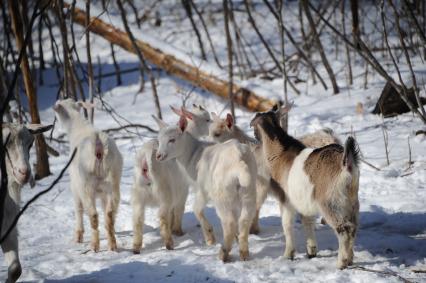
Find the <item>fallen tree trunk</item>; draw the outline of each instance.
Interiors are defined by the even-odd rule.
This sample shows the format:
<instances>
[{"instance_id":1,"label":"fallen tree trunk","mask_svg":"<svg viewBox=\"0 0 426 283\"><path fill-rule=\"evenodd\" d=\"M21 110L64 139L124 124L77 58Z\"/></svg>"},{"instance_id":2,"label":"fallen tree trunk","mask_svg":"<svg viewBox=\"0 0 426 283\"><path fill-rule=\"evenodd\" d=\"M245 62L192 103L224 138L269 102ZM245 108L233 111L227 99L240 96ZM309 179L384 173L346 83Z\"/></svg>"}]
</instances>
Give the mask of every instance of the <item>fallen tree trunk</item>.
<instances>
[{"instance_id":1,"label":"fallen tree trunk","mask_svg":"<svg viewBox=\"0 0 426 283\"><path fill-rule=\"evenodd\" d=\"M140 40L136 40L136 44L144 56L146 60L169 73L194 85L226 99L228 98L228 82L204 71L170 54L167 54L161 50L153 47L149 44ZM108 24L97 18L91 17L88 31L92 32L101 36L108 41L123 48L128 51L136 54L129 37L126 32L118 29L113 26ZM254 92L246 88L238 86L234 82L233 87L234 101L238 104L246 108L251 111L265 111L271 109L275 103L274 101L257 96ZM74 22L85 27L85 20L86 16L85 12L75 7L73 15ZM66 8L70 8L69 4L64 3Z\"/></svg>"}]
</instances>

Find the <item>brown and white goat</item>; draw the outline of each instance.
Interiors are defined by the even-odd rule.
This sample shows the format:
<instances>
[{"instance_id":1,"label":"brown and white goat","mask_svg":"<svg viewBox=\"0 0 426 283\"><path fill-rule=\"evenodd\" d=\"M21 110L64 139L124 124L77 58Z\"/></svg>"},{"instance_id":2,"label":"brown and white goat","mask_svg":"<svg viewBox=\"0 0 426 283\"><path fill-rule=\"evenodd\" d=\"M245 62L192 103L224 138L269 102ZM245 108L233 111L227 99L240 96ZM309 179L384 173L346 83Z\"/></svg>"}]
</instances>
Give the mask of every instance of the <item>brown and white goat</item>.
<instances>
[{"instance_id":1,"label":"brown and white goat","mask_svg":"<svg viewBox=\"0 0 426 283\"><path fill-rule=\"evenodd\" d=\"M285 198L281 205L282 221L286 242L284 256L293 259L295 252L293 226L294 217L296 212L301 214L307 238L307 249L308 257L316 256L317 245L314 230L314 218L319 212L336 233L339 245L337 268L345 268L353 263L353 248L355 236L358 226L359 204L358 198L359 176L359 150L356 142L351 136L347 139L344 146L333 144L316 149L308 148L299 141L286 133L281 127L274 111L258 113L251 122L256 138L261 142L265 160L270 170L271 176L282 188Z\"/></svg>"},{"instance_id":2,"label":"brown and white goat","mask_svg":"<svg viewBox=\"0 0 426 283\"><path fill-rule=\"evenodd\" d=\"M240 143L249 144L256 159L256 163L258 168L258 173L256 181L256 214L249 232L253 234L258 234L260 230L259 225L259 218L260 210L267 197L268 192L272 192L278 199L282 199L283 197L282 191L275 182L270 182L270 174L264 161L262 148L258 145L256 140L250 137L241 129L235 124L233 116L229 113L227 114L226 118L220 118L216 113L212 112L211 114L212 120L209 127L209 135L211 139L217 142L224 142L231 139L237 139ZM340 140L336 137L331 129L322 129L313 133L307 134L299 138L300 140L305 146L315 148L321 147L333 143L341 144ZM277 118L280 122L280 126L285 130L287 126L288 112L291 109L292 105L288 105L283 107L278 111L274 112ZM279 110L276 106L275 110Z\"/></svg>"}]
</instances>

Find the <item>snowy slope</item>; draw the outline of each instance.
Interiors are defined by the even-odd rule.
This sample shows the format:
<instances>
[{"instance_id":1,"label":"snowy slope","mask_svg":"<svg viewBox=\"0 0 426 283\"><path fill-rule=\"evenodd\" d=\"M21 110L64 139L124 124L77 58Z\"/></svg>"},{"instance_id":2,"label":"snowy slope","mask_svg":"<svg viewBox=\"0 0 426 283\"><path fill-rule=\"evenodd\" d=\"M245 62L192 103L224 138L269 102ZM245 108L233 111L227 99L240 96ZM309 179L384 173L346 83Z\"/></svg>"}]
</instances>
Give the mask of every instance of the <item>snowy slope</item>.
<instances>
[{"instance_id":1,"label":"snowy slope","mask_svg":"<svg viewBox=\"0 0 426 283\"><path fill-rule=\"evenodd\" d=\"M277 203L269 197L261 212L261 234L250 236L251 261L240 263L235 247L232 263L224 264L217 259L219 244L209 248L204 245L200 229L191 210L192 194L189 199L183 225L186 235L175 239L176 247L174 251L165 251L160 238L155 208L147 211L144 248L140 256L131 253L132 235L130 197L135 149L151 134L141 131L141 138L119 139L117 143L125 158L122 183L122 197L116 228L120 248L118 253L106 251L105 233L101 227L101 252L97 254L89 251L89 227L86 220L85 242L81 246L72 242L73 228L73 205L67 175L54 190L34 204L23 217L19 224L21 245L20 250L24 271L21 281L70 282L131 282L140 280L144 282L275 282L279 281L292 282L398 282L399 278L357 270L340 271L335 269L337 241L330 227L317 224L317 232L320 251L317 258L309 260L304 255L304 238L301 224L297 223L297 242L298 252L294 262L283 259L284 242ZM370 92L358 91L331 97L303 96L296 98L290 121L290 131L300 135L325 126L333 128L343 139L353 128L365 159L381 169L380 172L362 163L360 188L361 224L355 248L355 265L397 273L404 277L426 282L426 278L409 271L413 268L424 268L426 253L426 173L426 138L413 136L413 131L420 127L420 123L409 114L386 120L385 124L389 130L391 166L386 165L381 128L382 120L368 113L362 117L355 115L353 97L367 104L369 96L377 90ZM117 87L106 93L104 99L129 120L155 126L148 116L153 107L148 93L139 94L136 104L132 105L133 95L137 90L138 84L125 87ZM164 76L159 83L160 100L177 106L181 98L170 94L174 87L173 82ZM116 125L106 112L96 111L96 126L102 129ZM210 96L199 99L194 95L194 102L202 103L212 110L220 110L223 103ZM39 182L34 190L24 188L23 201L50 184L53 176ZM208 208L207 217L212 221L219 243L222 237L219 222L213 208ZM58 173L67 159L63 146L64 154L57 158L50 158L53 172ZM239 112L238 122L251 132L247 127L252 114ZM410 135L414 165L407 170L408 152L407 139ZM45 109L42 114L43 121L53 121L53 110ZM164 106L166 121L173 122L177 118ZM2 267L0 275L4 280L6 268Z\"/></svg>"},{"instance_id":2,"label":"snowy slope","mask_svg":"<svg viewBox=\"0 0 426 283\"><path fill-rule=\"evenodd\" d=\"M156 209L147 209L144 246L140 255L132 255L132 228L130 199L135 151L146 140L154 135L148 131L131 129L114 134L124 158L124 166L121 187L122 196L116 226L119 252L106 251L107 245L101 212L101 252L93 253L89 248L90 231L88 222L85 217L85 240L83 244L73 243L74 215L73 202L67 174L53 190L33 204L19 222L20 240L20 255L23 271L20 280L24 282L402 282L400 276L413 282L426 282L426 274L411 272L415 269L426 269L426 136L415 136L415 131L423 127L419 119L410 114L384 120L370 113L384 83L376 76L370 76L368 90L361 88L363 77L359 75L353 87L346 87L345 73L338 76L342 93L336 96L309 82L297 85L305 93L300 96L290 95L295 104L290 116L289 133L298 136L325 127L331 128L344 140L351 132L356 136L365 160L377 167L380 171L362 163L359 195L361 207L359 231L355 246L355 268L340 271L335 268L337 253L337 241L332 230L318 222L316 226L319 252L317 258L307 259L304 253L304 232L299 220L296 224L297 253L294 261L283 259L284 241L277 202L269 197L261 211L261 234L249 236L251 260L240 263L235 243L231 263L224 264L217 259L219 244L209 247L204 244L202 234L192 210L193 194L189 197L183 222L184 236L175 238L175 250L169 252L164 248L159 233ZM127 124L126 120L157 128L150 115L154 113L154 106L148 81L143 92L138 94L138 72L125 75L123 86L116 86L115 77L102 80L103 99L123 117L113 114L120 124ZM190 90L190 86L159 71L158 76L158 91L165 121L172 123L178 120L167 105L181 105L183 95L177 93L177 87ZM44 123L53 123L54 114L51 108L57 91L54 70L48 69L44 75L48 85L39 87L41 116ZM24 203L35 194L49 185L67 161L69 150L67 144L51 142L62 153L60 157L50 157L52 176L38 182L34 189L24 188L21 195ZM225 101L195 89L187 103L200 103L210 110L224 114L228 107ZM265 96L274 97L281 94L282 80L266 81L251 79L248 85L256 85L256 91ZM101 58L103 73L113 70L108 43L97 37L92 37L92 47ZM97 102L95 125L101 129L117 127L117 121ZM197 55L195 39L189 34L185 34L171 42L183 50L190 49L185 53ZM136 57L119 49L117 57L123 69L138 66ZM213 225L218 243L222 241L221 227L214 209L209 207L206 214ZM248 133L253 134L248 125L253 114L237 109L237 121ZM389 137L389 153L390 165L387 165L382 133L383 125L387 129ZM84 39L77 42L81 59L85 60ZM356 114L355 107L358 102L364 103L365 115ZM114 15L102 15L103 19L121 26ZM0 268L0 282L6 279L6 267L3 263ZM408 165L408 137L411 145L412 166ZM171 23L165 22L161 35L165 38ZM354 66L354 73L362 75L363 66ZM335 61L332 67L342 69L342 62ZM60 137L60 130L56 126L53 137ZM214 38L220 37L220 30L212 33ZM359 268L365 268L379 272L364 271ZM149 31L143 30L137 37ZM82 31L77 28L76 32L81 35ZM94 9L93 14L102 11ZM5 262L1 253L0 261Z\"/></svg>"}]
</instances>

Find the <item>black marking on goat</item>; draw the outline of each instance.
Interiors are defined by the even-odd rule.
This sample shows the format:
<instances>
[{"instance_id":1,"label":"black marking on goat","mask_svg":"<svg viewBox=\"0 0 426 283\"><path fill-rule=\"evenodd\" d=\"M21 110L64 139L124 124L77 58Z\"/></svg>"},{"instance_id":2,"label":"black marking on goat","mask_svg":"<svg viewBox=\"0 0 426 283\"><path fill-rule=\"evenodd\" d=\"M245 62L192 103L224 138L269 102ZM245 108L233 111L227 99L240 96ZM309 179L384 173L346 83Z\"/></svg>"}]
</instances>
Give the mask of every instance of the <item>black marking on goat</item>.
<instances>
[{"instance_id":1,"label":"black marking on goat","mask_svg":"<svg viewBox=\"0 0 426 283\"><path fill-rule=\"evenodd\" d=\"M283 189L280 185L275 179L271 178L270 179L270 187L272 191L273 194L277 197L280 202L280 203L284 203L286 199L286 197L285 193Z\"/></svg>"},{"instance_id":2,"label":"black marking on goat","mask_svg":"<svg viewBox=\"0 0 426 283\"><path fill-rule=\"evenodd\" d=\"M270 111L269 112L257 113L255 117L252 121L252 123L258 126L262 127L266 135L272 140L278 140L285 150L291 149L299 152L306 148L300 141L287 134L280 126L276 116L274 112Z\"/></svg>"},{"instance_id":3,"label":"black marking on goat","mask_svg":"<svg viewBox=\"0 0 426 283\"><path fill-rule=\"evenodd\" d=\"M352 165L354 165L358 167L360 159L360 150L358 145L354 138L350 135L345 142L344 151L343 166L347 166L349 171L352 171ZM349 164L349 158L351 157L353 161L353 164Z\"/></svg>"}]
</instances>

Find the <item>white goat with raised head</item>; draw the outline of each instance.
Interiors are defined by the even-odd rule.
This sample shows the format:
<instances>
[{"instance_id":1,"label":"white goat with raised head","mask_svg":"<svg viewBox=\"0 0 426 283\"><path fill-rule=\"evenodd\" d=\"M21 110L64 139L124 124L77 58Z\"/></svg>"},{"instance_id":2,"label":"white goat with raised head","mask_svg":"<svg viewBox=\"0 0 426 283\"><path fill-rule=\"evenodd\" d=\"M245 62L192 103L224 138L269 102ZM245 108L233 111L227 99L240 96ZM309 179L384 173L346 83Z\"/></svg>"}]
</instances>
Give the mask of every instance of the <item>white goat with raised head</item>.
<instances>
[{"instance_id":1,"label":"white goat with raised head","mask_svg":"<svg viewBox=\"0 0 426 283\"><path fill-rule=\"evenodd\" d=\"M133 227L134 232L133 253L139 253L143 243L143 231L145 206L159 206L160 233L167 249L173 249L173 244L172 233L179 236L183 235L182 226L182 219L185 207L185 203L187 198L189 185L187 179L182 174L175 159L162 162L156 161L156 156L158 145L158 140L152 140L147 142L141 147L136 156L134 178L134 183L132 191Z\"/></svg>"},{"instance_id":2,"label":"white goat with raised head","mask_svg":"<svg viewBox=\"0 0 426 283\"><path fill-rule=\"evenodd\" d=\"M271 176L280 186L284 195L281 205L282 221L286 242L284 256L293 259L295 252L293 229L293 222L296 211L301 214L307 238L307 251L308 257L316 257L317 245L314 230L315 224L314 217L320 212L326 221L334 230L338 238L339 248L337 264L337 268L345 268L353 263L353 246L358 225L359 209L358 193L359 181L359 150L356 142L351 136L347 139L344 146L333 144L316 149L308 148L299 141L290 136L281 127L274 111L263 113L257 113L251 122L256 138L261 142L264 159L270 170Z\"/></svg>"},{"instance_id":3,"label":"white goat with raised head","mask_svg":"<svg viewBox=\"0 0 426 283\"><path fill-rule=\"evenodd\" d=\"M170 106L174 113L179 116L185 116L188 120L187 132L191 134L194 138L201 138L209 134L209 125L211 122L211 118L209 112L200 105L193 104L193 108L191 111L186 109L185 107L181 107L181 109L174 108L173 106Z\"/></svg>"},{"instance_id":4,"label":"white goat with raised head","mask_svg":"<svg viewBox=\"0 0 426 283\"><path fill-rule=\"evenodd\" d=\"M249 256L248 240L249 228L255 213L256 190L255 186L256 178L256 166L254 158L248 146L242 144L235 140L231 140L221 144L217 144L200 141L187 132L187 119L181 115L178 126L170 126L162 125L158 136L159 146L157 153L157 160L164 161L176 158L177 162L184 168L196 191L196 197L194 205L194 213L201 225L206 244L213 244L215 240L212 227L204 215L204 208L209 199L213 201L217 213L221 221L224 235L224 241L218 257L224 262L229 261L229 255L233 241L238 231L240 254L240 260L247 260Z\"/></svg>"},{"instance_id":5,"label":"white goat with raised head","mask_svg":"<svg viewBox=\"0 0 426 283\"><path fill-rule=\"evenodd\" d=\"M33 135L42 133L50 129L53 126L45 126L33 124L25 126L16 124L3 124L2 131L3 140L2 142L5 146L5 159L8 183L7 194L4 203L4 210L1 237L7 231L20 210L20 200L21 190L24 185L29 182L32 188L35 184L31 172L31 167L29 161L29 151L34 141ZM8 277L6 282L16 282L20 276L22 271L21 265L19 260L18 243L18 236L17 227L15 226L9 235L5 239L1 246L5 256L5 260L8 265Z\"/></svg>"},{"instance_id":6,"label":"white goat with raised head","mask_svg":"<svg viewBox=\"0 0 426 283\"><path fill-rule=\"evenodd\" d=\"M80 113L80 108L85 105L80 102L76 102L71 99L57 101L54 108L58 120L68 135L71 149L77 148L77 153L70 167L70 181L71 191L73 192L76 216L76 229L75 233L77 242L82 243L84 230L83 223L83 211L88 213L92 230L91 247L95 252L99 251L99 232L98 227L99 223L98 214L96 207L96 197L101 199L104 212L105 224L108 242L108 246L110 250L117 250L114 226L118 207L120 200L120 181L122 172L123 160L121 155L114 141L104 133L94 129L90 122L83 118Z\"/></svg>"},{"instance_id":7,"label":"white goat with raised head","mask_svg":"<svg viewBox=\"0 0 426 283\"><path fill-rule=\"evenodd\" d=\"M235 124L233 116L229 113L227 114L226 118L220 118L216 113L212 112L211 114L212 120L209 127L209 135L211 139L217 142L223 142L232 139L237 139L240 143L249 144L256 159L258 175L257 174L256 187L257 196L256 203L256 214L251 227L250 232L255 234L259 233L259 216L260 210L267 196L267 192L272 192L279 199L283 198L282 191L276 183L270 181L270 173L263 159L263 152L260 146L256 140L250 137L241 129ZM300 137L301 142L308 147L321 147L329 144L336 143L340 144L339 140L330 129L323 129ZM291 105L282 108L282 111L277 111L275 112L280 122L281 127L285 127L288 123L286 122Z\"/></svg>"}]
</instances>

